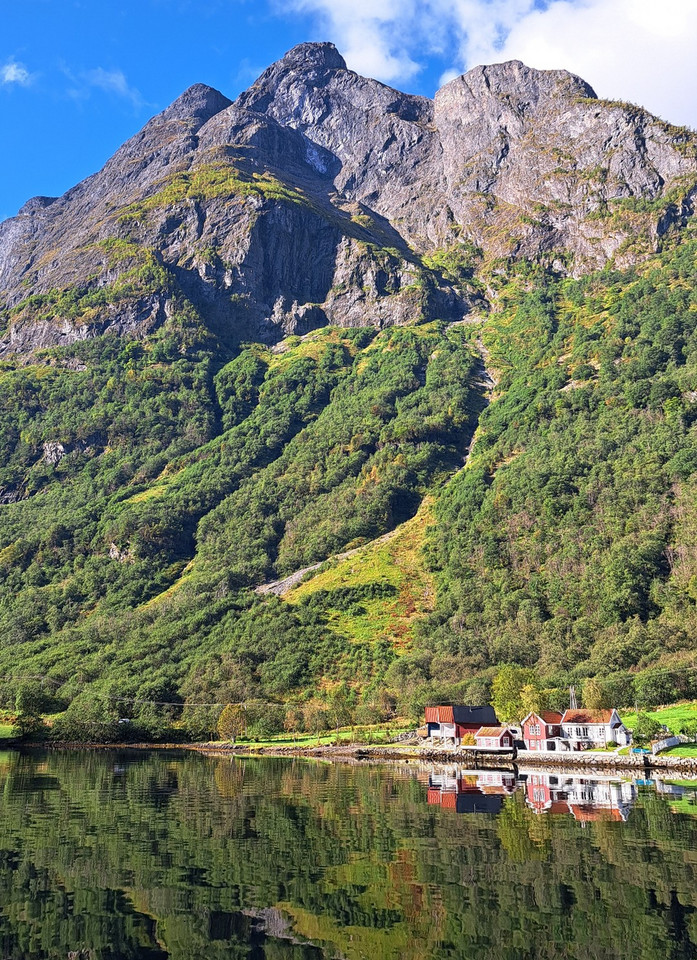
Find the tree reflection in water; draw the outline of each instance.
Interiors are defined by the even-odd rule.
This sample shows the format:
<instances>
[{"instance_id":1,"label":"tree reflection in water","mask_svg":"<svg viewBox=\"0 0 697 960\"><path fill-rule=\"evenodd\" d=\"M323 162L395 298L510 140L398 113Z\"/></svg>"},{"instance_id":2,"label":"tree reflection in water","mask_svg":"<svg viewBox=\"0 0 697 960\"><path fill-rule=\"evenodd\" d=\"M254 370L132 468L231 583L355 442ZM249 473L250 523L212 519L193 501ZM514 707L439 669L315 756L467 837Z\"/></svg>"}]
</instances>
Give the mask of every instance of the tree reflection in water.
<instances>
[{"instance_id":1,"label":"tree reflection in water","mask_svg":"<svg viewBox=\"0 0 697 960\"><path fill-rule=\"evenodd\" d=\"M353 960L427 960L431 958L579 958L685 958L697 956L697 818L696 792L688 785L641 786L615 778L591 780L557 773L532 775L520 780L504 772L352 766L264 758L210 759L184 752L127 752L114 750L0 754L0 957L16 960L74 957L78 960L233 958L288 960L343 957Z\"/></svg>"}]
</instances>

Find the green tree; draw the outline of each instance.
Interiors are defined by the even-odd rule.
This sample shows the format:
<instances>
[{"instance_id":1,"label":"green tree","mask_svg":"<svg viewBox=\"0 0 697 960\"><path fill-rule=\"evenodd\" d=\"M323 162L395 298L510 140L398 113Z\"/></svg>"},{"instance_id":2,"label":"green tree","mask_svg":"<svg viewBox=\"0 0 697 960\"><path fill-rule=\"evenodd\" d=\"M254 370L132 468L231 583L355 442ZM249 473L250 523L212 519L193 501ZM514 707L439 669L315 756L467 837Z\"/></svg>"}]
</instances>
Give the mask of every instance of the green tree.
<instances>
[{"instance_id":1,"label":"green tree","mask_svg":"<svg viewBox=\"0 0 697 960\"><path fill-rule=\"evenodd\" d=\"M46 699L42 689L38 683L25 683L18 689L15 700L16 718L14 728L18 736L22 738L34 738L46 729L42 716L45 706Z\"/></svg>"},{"instance_id":2,"label":"green tree","mask_svg":"<svg viewBox=\"0 0 697 960\"><path fill-rule=\"evenodd\" d=\"M217 723L217 730L218 734L221 739L230 741L234 744L235 740L244 734L246 727L246 723L245 710L241 704L227 704L222 711Z\"/></svg>"},{"instance_id":3,"label":"green tree","mask_svg":"<svg viewBox=\"0 0 697 960\"><path fill-rule=\"evenodd\" d=\"M616 706L610 702L610 694L606 687L596 678L590 678L584 682L582 690L583 702L585 707L592 710L597 710Z\"/></svg>"},{"instance_id":4,"label":"green tree","mask_svg":"<svg viewBox=\"0 0 697 960\"><path fill-rule=\"evenodd\" d=\"M646 744L659 737L662 732L662 726L657 720L646 713L639 712L633 731L633 739L636 743L641 745Z\"/></svg>"},{"instance_id":5,"label":"green tree","mask_svg":"<svg viewBox=\"0 0 697 960\"><path fill-rule=\"evenodd\" d=\"M305 706L304 713L304 718L305 728L308 732L313 733L318 737L321 732L328 729L330 721L327 709L320 703L316 701L312 701Z\"/></svg>"},{"instance_id":6,"label":"green tree","mask_svg":"<svg viewBox=\"0 0 697 960\"><path fill-rule=\"evenodd\" d=\"M85 691L74 699L64 714L56 720L52 729L53 738L62 741L72 741L106 743L128 738L129 724L119 724L119 714L113 703L89 691Z\"/></svg>"},{"instance_id":7,"label":"green tree","mask_svg":"<svg viewBox=\"0 0 697 960\"><path fill-rule=\"evenodd\" d=\"M549 707L549 695L547 691L542 689L537 681L525 683L520 692L521 717L531 712L539 713Z\"/></svg>"},{"instance_id":8,"label":"green tree","mask_svg":"<svg viewBox=\"0 0 697 960\"><path fill-rule=\"evenodd\" d=\"M526 690L526 702L533 702L533 691L538 689L537 681L533 670L513 665L505 665L497 673L492 684L492 703L499 719L508 722L518 721L530 710L525 708L522 691Z\"/></svg>"},{"instance_id":9,"label":"green tree","mask_svg":"<svg viewBox=\"0 0 697 960\"><path fill-rule=\"evenodd\" d=\"M640 675L635 682L635 696L641 705L647 707L653 707L673 702L676 697L676 690L673 678L669 673L657 672Z\"/></svg>"}]
</instances>

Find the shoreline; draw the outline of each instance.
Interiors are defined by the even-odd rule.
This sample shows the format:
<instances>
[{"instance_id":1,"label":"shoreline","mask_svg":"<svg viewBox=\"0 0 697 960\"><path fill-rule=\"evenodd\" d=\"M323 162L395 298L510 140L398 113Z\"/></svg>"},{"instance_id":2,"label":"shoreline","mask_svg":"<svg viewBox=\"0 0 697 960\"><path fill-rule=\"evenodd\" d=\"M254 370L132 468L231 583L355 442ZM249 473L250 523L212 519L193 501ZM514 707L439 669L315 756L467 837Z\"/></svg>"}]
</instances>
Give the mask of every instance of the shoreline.
<instances>
[{"instance_id":1,"label":"shoreline","mask_svg":"<svg viewBox=\"0 0 697 960\"><path fill-rule=\"evenodd\" d=\"M5 744L5 749L133 750L144 751L188 750L212 757L236 756L245 757L290 757L352 763L369 762L391 762L437 764L457 764L471 767L526 770L573 768L591 772L609 771L646 772L672 771L697 773L697 757L675 757L646 754L630 756L622 756L584 751L576 753L560 753L519 751L516 757L494 754L488 755L483 751L476 752L413 747L378 746L354 744L344 746L286 747L235 745L217 742L175 743L118 743L38 742L33 743L13 741Z\"/></svg>"}]
</instances>

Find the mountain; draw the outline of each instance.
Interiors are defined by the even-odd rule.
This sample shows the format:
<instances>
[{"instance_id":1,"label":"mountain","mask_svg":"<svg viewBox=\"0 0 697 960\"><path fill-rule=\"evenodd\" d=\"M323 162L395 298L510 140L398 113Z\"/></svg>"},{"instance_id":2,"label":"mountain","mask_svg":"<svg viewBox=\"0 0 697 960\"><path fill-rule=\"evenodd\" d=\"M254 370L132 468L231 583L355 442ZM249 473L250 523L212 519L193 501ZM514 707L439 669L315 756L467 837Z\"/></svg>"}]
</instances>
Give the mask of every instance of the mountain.
<instances>
[{"instance_id":1,"label":"mountain","mask_svg":"<svg viewBox=\"0 0 697 960\"><path fill-rule=\"evenodd\" d=\"M696 413L694 198L697 194L697 136L630 105L599 100L588 83L564 71L536 71L516 62L477 67L428 98L407 95L349 71L332 44L300 44L233 102L202 83L192 87L119 150L103 169L59 198L34 198L0 228L0 615L6 703L28 677L41 677L57 708L117 710L120 697L152 712L154 701L199 703L270 699L290 711L341 699L345 710L366 718L417 707L429 695L483 696L498 664L519 663L551 687L598 674L624 690L689 692L697 562L692 546Z\"/></svg>"}]
</instances>

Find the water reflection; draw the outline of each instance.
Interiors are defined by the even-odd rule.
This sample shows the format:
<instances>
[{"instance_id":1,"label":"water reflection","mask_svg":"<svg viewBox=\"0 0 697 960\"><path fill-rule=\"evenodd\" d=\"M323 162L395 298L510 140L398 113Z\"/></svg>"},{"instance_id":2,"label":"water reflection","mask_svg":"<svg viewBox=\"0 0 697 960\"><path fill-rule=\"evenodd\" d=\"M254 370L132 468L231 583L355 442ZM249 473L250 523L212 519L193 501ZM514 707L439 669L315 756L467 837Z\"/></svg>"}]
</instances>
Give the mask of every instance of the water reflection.
<instances>
[{"instance_id":1,"label":"water reflection","mask_svg":"<svg viewBox=\"0 0 697 960\"><path fill-rule=\"evenodd\" d=\"M499 813L503 805L503 798L514 793L518 786L514 773L507 771L469 771L456 769L449 772L431 772L428 777L427 803L435 804L460 813Z\"/></svg>"},{"instance_id":2,"label":"water reflection","mask_svg":"<svg viewBox=\"0 0 697 960\"><path fill-rule=\"evenodd\" d=\"M536 813L569 813L579 822L607 819L626 821L637 797L637 790L632 780L607 777L588 778L545 773L529 775L526 785L526 801Z\"/></svg>"},{"instance_id":3,"label":"water reflection","mask_svg":"<svg viewBox=\"0 0 697 960\"><path fill-rule=\"evenodd\" d=\"M658 778L650 780L597 773L592 777L562 771L515 774L512 770L467 769L454 766L446 769L434 767L428 774L422 773L419 779L427 786L427 803L460 813L476 813L497 814L502 810L505 798L519 791L524 795L526 805L536 814L568 815L580 823L603 820L626 821L638 797L638 787L651 787L659 794L678 800L686 800L682 807L687 813L697 801L697 779L679 782Z\"/></svg>"},{"instance_id":4,"label":"water reflection","mask_svg":"<svg viewBox=\"0 0 697 960\"><path fill-rule=\"evenodd\" d=\"M210 759L187 753L83 752L56 751L42 755L0 754L0 957L7 960L229 959L243 960L457 960L467 958L504 960L568 958L575 960L691 958L697 957L697 785L686 781L641 781L601 776L591 779L560 771L516 777L509 771L472 771L456 768L350 766L274 759Z\"/></svg>"}]
</instances>

